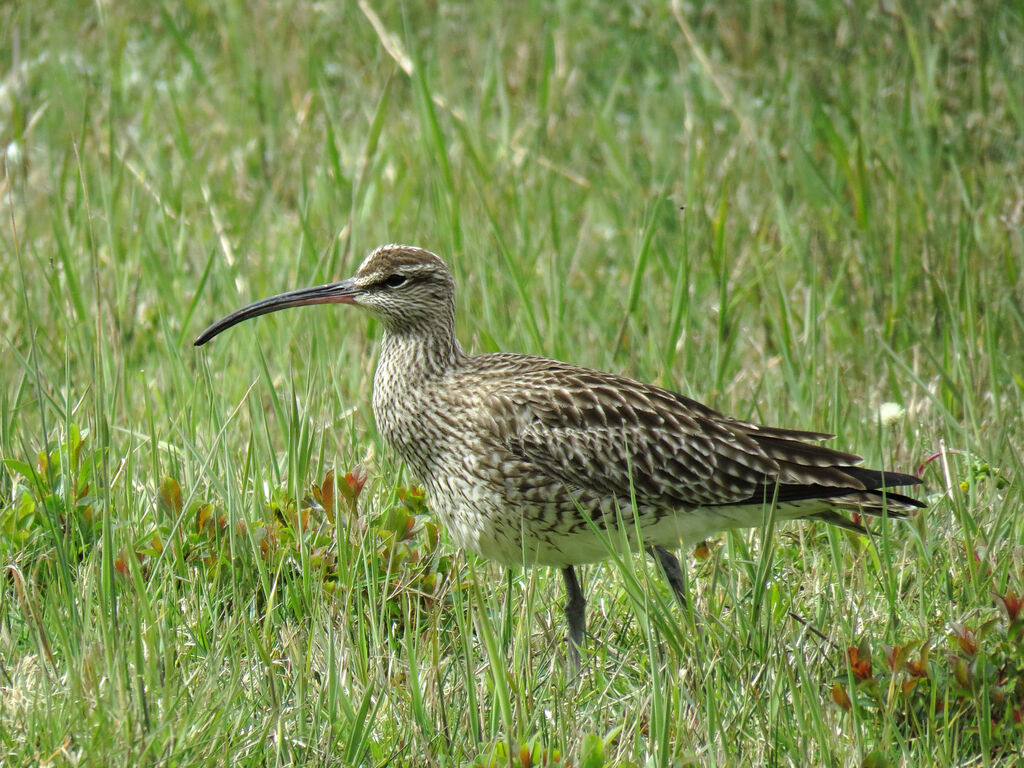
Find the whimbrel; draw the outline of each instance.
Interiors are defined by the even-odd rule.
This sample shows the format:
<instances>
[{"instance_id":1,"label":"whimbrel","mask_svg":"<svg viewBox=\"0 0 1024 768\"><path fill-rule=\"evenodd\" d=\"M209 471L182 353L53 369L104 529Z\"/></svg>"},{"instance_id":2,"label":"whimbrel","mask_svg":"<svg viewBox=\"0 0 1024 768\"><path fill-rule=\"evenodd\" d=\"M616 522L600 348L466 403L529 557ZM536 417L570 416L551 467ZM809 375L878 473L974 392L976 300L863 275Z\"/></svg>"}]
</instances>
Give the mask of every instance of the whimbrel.
<instances>
[{"instance_id":1,"label":"whimbrel","mask_svg":"<svg viewBox=\"0 0 1024 768\"><path fill-rule=\"evenodd\" d=\"M379 320L384 329L372 398L373 413L385 444L405 462L425 488L429 502L457 544L505 565L546 565L561 568L565 584L570 657L575 666L585 633L585 600L573 566L607 558L609 534L621 534L656 557L677 597L685 601L682 570L672 551L682 542L699 542L715 531L760 525L770 504L779 520L814 518L863 531L837 511L843 510L900 517L923 504L887 489L921 482L911 475L861 468L861 457L816 444L832 435L764 426L725 415L680 394L622 376L537 357L510 353L467 355L455 336L455 282L445 262L433 253L411 246L389 245L373 250L350 279L277 295L244 307L208 327L194 342L200 346L238 322L289 307L325 303L355 304Z\"/></svg>"}]
</instances>

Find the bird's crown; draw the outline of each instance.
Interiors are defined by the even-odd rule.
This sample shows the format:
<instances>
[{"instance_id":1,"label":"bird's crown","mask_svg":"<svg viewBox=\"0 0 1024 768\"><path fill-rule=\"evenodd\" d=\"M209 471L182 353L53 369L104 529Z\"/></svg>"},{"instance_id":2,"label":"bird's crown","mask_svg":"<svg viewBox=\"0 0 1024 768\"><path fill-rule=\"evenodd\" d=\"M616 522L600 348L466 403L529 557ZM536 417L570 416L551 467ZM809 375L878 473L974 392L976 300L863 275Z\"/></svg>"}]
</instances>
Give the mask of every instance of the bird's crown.
<instances>
[{"instance_id":1,"label":"bird's crown","mask_svg":"<svg viewBox=\"0 0 1024 768\"><path fill-rule=\"evenodd\" d=\"M441 278L446 282L451 280L450 272L444 261L434 253L414 246L393 244L376 247L360 265L355 274L354 279L360 286L381 284L397 277L412 279L430 277Z\"/></svg>"}]
</instances>

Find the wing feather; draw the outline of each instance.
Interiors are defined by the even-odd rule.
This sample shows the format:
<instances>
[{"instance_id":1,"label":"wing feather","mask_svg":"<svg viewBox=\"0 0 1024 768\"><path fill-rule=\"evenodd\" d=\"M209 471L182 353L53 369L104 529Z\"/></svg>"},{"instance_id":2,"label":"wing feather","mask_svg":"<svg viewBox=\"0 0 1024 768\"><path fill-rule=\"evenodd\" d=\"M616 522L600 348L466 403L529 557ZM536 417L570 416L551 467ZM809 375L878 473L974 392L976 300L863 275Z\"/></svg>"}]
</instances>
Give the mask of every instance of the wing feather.
<instances>
[{"instance_id":1,"label":"wing feather","mask_svg":"<svg viewBox=\"0 0 1024 768\"><path fill-rule=\"evenodd\" d=\"M533 357L500 354L473 357L480 363L463 374L473 377L481 396L478 406L494 426L502 447L552 480L619 498L628 498L634 493L639 502L675 508L750 503L751 498L771 498L778 488L779 498L840 498L848 490L851 500L879 487L917 482L915 477L861 469L859 456L816 445L830 434L770 427L727 416L703 404L674 392L623 377Z\"/></svg>"}]
</instances>

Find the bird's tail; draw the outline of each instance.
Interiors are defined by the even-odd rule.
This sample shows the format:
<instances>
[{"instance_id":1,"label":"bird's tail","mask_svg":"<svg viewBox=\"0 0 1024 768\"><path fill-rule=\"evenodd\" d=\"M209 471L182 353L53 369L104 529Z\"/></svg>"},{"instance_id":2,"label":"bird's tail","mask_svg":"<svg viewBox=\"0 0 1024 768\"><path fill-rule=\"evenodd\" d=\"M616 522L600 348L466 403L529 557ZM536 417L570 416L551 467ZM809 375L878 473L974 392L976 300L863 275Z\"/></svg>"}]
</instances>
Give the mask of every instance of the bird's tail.
<instances>
[{"instance_id":1,"label":"bird's tail","mask_svg":"<svg viewBox=\"0 0 1024 768\"><path fill-rule=\"evenodd\" d=\"M888 490L892 488L920 484L921 479L913 475L854 467L841 467L841 471L862 488L818 485L781 484L766 488L765 499L775 501L783 511L787 506L794 517L805 517L818 520L860 533L866 533L866 528L842 515L841 511L853 512L877 517L885 515L895 518L903 518L926 505L912 497ZM827 507L808 514L799 514L800 509L816 501Z\"/></svg>"}]
</instances>

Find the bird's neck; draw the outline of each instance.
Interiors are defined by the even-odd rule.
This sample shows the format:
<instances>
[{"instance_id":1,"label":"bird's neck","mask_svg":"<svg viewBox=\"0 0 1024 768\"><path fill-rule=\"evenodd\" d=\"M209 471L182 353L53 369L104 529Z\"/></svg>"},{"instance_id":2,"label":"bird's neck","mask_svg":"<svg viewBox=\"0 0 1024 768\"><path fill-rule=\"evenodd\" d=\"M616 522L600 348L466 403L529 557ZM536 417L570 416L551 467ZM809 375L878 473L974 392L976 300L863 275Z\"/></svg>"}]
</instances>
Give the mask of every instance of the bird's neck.
<instances>
[{"instance_id":1,"label":"bird's neck","mask_svg":"<svg viewBox=\"0 0 1024 768\"><path fill-rule=\"evenodd\" d=\"M416 326L386 329L382 339L379 366L385 368L391 377L398 379L418 379L440 375L459 365L466 356L455 335L454 328L454 317L451 322L428 328L421 328Z\"/></svg>"}]
</instances>

